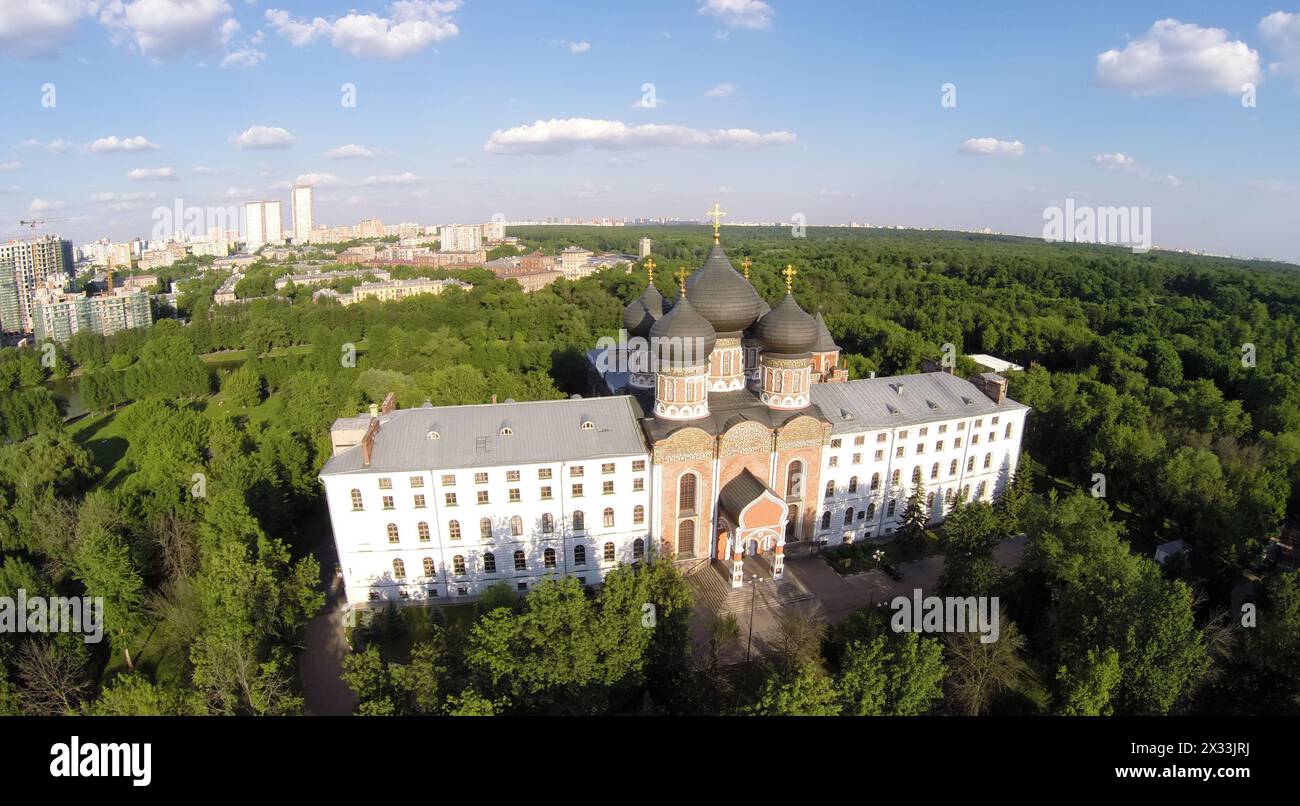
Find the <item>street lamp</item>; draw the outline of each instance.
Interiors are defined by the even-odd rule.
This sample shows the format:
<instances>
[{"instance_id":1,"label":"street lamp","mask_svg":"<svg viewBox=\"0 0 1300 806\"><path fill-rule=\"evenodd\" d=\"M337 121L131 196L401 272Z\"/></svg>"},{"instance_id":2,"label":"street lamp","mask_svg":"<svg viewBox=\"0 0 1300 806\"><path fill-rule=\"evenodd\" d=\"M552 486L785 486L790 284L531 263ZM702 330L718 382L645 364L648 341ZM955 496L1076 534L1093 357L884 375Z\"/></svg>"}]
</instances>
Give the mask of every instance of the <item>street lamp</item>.
<instances>
[{"instance_id":1,"label":"street lamp","mask_svg":"<svg viewBox=\"0 0 1300 806\"><path fill-rule=\"evenodd\" d=\"M758 582L762 580L755 574L751 576L750 584L752 588L751 605L746 656L746 666L749 667L752 644L753 626Z\"/></svg>"}]
</instances>

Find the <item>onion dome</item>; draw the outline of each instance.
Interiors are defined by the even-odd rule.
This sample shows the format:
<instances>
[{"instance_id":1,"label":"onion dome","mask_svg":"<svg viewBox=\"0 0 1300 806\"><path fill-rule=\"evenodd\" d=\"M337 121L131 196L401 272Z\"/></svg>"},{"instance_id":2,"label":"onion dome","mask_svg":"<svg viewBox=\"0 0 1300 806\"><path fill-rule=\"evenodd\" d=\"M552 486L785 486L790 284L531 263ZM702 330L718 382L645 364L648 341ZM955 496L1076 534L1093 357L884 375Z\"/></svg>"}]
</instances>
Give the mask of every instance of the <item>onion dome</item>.
<instances>
[{"instance_id":1,"label":"onion dome","mask_svg":"<svg viewBox=\"0 0 1300 806\"><path fill-rule=\"evenodd\" d=\"M711 247L704 263L686 284L686 293L695 311L709 322L717 333L736 333L750 327L759 316L761 299L751 285L733 267L719 244L715 242Z\"/></svg>"},{"instance_id":2,"label":"onion dome","mask_svg":"<svg viewBox=\"0 0 1300 806\"><path fill-rule=\"evenodd\" d=\"M672 367L701 366L707 363L716 343L716 333L709 321L699 314L683 292L676 304L652 325L649 331L652 342L652 348L658 356L661 365Z\"/></svg>"},{"instance_id":3,"label":"onion dome","mask_svg":"<svg viewBox=\"0 0 1300 806\"><path fill-rule=\"evenodd\" d=\"M758 318L756 319L755 323L745 330L743 335L744 341L758 341L756 333L758 321L772 310L770 305L761 296L759 299L760 305Z\"/></svg>"},{"instance_id":4,"label":"onion dome","mask_svg":"<svg viewBox=\"0 0 1300 806\"><path fill-rule=\"evenodd\" d=\"M837 352L841 349L835 342L827 327L822 314L818 312L815 319L819 332L817 341L813 347L812 352L824 353Z\"/></svg>"},{"instance_id":5,"label":"onion dome","mask_svg":"<svg viewBox=\"0 0 1300 806\"><path fill-rule=\"evenodd\" d=\"M809 353L818 340L818 328L816 320L801 309L791 293L787 293L780 303L769 313L759 320L756 331L765 351L775 354L786 355L795 355Z\"/></svg>"},{"instance_id":6,"label":"onion dome","mask_svg":"<svg viewBox=\"0 0 1300 806\"><path fill-rule=\"evenodd\" d=\"M665 314L665 300L652 282L646 288L642 294L626 306L623 313L623 324L629 335L644 338L649 335L652 325Z\"/></svg>"}]
</instances>

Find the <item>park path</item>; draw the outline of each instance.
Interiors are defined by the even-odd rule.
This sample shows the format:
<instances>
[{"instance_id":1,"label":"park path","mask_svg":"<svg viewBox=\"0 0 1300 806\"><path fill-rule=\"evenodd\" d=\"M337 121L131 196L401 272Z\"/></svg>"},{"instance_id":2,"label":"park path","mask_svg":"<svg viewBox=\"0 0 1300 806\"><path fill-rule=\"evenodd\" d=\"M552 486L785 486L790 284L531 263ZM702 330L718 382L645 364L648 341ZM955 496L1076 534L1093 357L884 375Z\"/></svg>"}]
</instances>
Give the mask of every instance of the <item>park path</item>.
<instances>
[{"instance_id":1,"label":"park path","mask_svg":"<svg viewBox=\"0 0 1300 806\"><path fill-rule=\"evenodd\" d=\"M321 584L326 592L326 601L320 612L308 623L305 650L299 655L299 670L304 694L306 714L325 716L349 715L353 713L357 702L355 694L342 678L342 662L351 649L347 642L344 621L346 599L341 579L335 574L336 558L332 537L320 541L315 553L321 569Z\"/></svg>"}]
</instances>

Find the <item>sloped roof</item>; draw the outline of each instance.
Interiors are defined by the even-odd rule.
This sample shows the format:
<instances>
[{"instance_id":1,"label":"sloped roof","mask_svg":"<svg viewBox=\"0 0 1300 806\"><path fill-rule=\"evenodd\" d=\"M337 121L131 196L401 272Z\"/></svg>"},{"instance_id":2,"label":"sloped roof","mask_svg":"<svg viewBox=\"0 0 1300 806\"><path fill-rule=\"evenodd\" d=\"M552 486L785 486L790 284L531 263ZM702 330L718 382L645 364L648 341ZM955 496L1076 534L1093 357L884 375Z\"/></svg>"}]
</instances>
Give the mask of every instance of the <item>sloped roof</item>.
<instances>
[{"instance_id":1,"label":"sloped roof","mask_svg":"<svg viewBox=\"0 0 1300 806\"><path fill-rule=\"evenodd\" d=\"M719 492L719 502L723 508L731 517L734 523L739 523L740 515L744 508L762 495L768 489L766 485L756 477L747 468L742 470L740 474L725 484Z\"/></svg>"},{"instance_id":2,"label":"sloped roof","mask_svg":"<svg viewBox=\"0 0 1300 806\"><path fill-rule=\"evenodd\" d=\"M1025 405L1008 398L998 405L968 380L943 372L932 372L898 376L861 379L838 383L821 383L811 385L811 398L832 424L833 434L895 427L946 419L953 419L1027 409Z\"/></svg>"}]
</instances>

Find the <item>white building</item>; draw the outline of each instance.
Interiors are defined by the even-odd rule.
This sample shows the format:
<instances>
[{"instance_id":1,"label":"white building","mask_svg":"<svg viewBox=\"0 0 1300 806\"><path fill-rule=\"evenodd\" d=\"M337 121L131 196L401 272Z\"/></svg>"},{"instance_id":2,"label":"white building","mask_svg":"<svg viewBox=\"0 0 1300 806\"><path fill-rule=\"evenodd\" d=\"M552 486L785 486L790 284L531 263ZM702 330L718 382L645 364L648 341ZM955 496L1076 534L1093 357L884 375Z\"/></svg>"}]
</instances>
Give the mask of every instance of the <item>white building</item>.
<instances>
[{"instance_id":1,"label":"white building","mask_svg":"<svg viewBox=\"0 0 1300 806\"><path fill-rule=\"evenodd\" d=\"M480 250L482 246L482 229L478 226L451 225L440 227L440 243L439 250L445 252L471 252Z\"/></svg>"},{"instance_id":2,"label":"white building","mask_svg":"<svg viewBox=\"0 0 1300 806\"><path fill-rule=\"evenodd\" d=\"M559 252L559 268L567 279L576 280L588 276L596 270L588 264L588 259L592 257L594 253L588 250L575 246L571 246Z\"/></svg>"},{"instance_id":3,"label":"white building","mask_svg":"<svg viewBox=\"0 0 1300 806\"><path fill-rule=\"evenodd\" d=\"M300 185L293 188L291 196L291 214L294 243L300 245L308 243L314 226L314 189L310 186Z\"/></svg>"},{"instance_id":4,"label":"white building","mask_svg":"<svg viewBox=\"0 0 1300 806\"><path fill-rule=\"evenodd\" d=\"M247 250L253 252L267 244L282 244L283 240L281 202L277 201L260 201L245 203L245 225L244 238Z\"/></svg>"}]
</instances>

